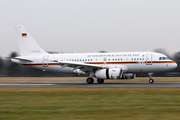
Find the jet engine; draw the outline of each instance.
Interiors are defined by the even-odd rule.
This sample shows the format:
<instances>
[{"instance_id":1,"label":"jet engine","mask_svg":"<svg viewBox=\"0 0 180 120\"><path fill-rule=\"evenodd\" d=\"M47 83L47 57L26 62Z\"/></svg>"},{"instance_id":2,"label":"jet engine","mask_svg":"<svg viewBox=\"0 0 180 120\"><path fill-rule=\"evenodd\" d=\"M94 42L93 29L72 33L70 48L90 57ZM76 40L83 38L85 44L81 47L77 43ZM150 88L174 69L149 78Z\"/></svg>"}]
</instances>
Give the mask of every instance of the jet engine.
<instances>
[{"instance_id":1,"label":"jet engine","mask_svg":"<svg viewBox=\"0 0 180 120\"><path fill-rule=\"evenodd\" d=\"M121 79L122 77L122 73L123 73L121 68L112 68L108 69L102 69L95 71L95 77L99 79Z\"/></svg>"}]
</instances>

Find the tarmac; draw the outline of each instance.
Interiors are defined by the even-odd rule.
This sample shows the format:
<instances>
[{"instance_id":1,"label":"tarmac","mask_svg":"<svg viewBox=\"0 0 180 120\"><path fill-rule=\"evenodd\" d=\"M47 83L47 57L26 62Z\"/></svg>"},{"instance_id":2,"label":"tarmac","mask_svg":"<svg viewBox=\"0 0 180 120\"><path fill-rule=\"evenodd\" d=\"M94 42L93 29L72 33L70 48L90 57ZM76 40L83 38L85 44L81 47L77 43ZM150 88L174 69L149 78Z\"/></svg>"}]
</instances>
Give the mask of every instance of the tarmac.
<instances>
[{"instance_id":1,"label":"tarmac","mask_svg":"<svg viewBox=\"0 0 180 120\"><path fill-rule=\"evenodd\" d=\"M180 87L180 83L105 83L101 84L95 83L91 84L83 83L0 83L0 87L97 87L102 88L100 87L109 88L134 88L132 87L138 88L136 87L143 88L160 88L164 87L171 88L178 88Z\"/></svg>"}]
</instances>

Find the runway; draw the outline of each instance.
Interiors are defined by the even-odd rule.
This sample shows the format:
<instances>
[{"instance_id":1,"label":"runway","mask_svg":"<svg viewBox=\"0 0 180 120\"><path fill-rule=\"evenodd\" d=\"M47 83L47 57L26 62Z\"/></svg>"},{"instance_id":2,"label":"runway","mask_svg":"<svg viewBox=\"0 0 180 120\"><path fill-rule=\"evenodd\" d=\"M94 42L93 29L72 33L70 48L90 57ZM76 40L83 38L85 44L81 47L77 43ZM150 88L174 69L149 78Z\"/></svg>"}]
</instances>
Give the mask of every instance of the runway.
<instances>
[{"instance_id":1,"label":"runway","mask_svg":"<svg viewBox=\"0 0 180 120\"><path fill-rule=\"evenodd\" d=\"M134 87L138 87L142 88L153 87L157 88L166 87L180 87L180 83L152 83L154 84L146 83L106 83L100 84L96 83L92 84L82 83L0 83L0 87L98 87L102 88L100 87L111 88L117 88Z\"/></svg>"}]
</instances>

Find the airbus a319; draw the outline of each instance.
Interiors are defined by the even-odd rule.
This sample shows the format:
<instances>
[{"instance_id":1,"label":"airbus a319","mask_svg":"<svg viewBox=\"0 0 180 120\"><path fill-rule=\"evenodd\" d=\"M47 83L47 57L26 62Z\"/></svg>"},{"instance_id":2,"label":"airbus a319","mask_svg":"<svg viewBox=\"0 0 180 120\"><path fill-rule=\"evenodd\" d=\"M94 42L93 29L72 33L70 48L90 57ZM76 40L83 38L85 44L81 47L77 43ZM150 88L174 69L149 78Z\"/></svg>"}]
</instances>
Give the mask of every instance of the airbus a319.
<instances>
[{"instance_id":1,"label":"airbus a319","mask_svg":"<svg viewBox=\"0 0 180 120\"><path fill-rule=\"evenodd\" d=\"M25 29L22 25L16 25L15 28L16 33L20 52L20 56L11 59L11 61L25 66L34 68L39 69L45 71L52 71L62 73L71 73L84 74L88 74L89 76L86 81L90 84L94 82L94 78L96 78L98 83L103 83L107 79L134 79L137 72L138 73L148 73L149 77L149 83L153 83L152 74L155 72L159 72L171 70L177 67L177 63L170 59L165 55L160 53L152 52L120 52L98 53L79 53L57 54L50 54L44 51L31 36Z\"/></svg>"}]
</instances>

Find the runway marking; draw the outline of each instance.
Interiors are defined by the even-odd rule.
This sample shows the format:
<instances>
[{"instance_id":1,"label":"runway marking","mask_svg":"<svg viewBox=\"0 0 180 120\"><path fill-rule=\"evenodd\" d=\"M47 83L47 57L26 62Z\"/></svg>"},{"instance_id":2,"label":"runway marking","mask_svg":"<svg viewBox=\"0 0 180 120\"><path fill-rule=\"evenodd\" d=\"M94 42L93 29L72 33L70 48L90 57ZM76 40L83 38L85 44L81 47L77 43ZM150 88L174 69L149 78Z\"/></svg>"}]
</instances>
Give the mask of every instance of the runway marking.
<instances>
[{"instance_id":1,"label":"runway marking","mask_svg":"<svg viewBox=\"0 0 180 120\"><path fill-rule=\"evenodd\" d=\"M10 86L8 85L13 86L19 86L23 85L28 86L39 86L37 85L42 86L47 86L56 85L54 84L45 84L47 83L42 84L28 83L1 83L0 86L2 85L6 86Z\"/></svg>"}]
</instances>

